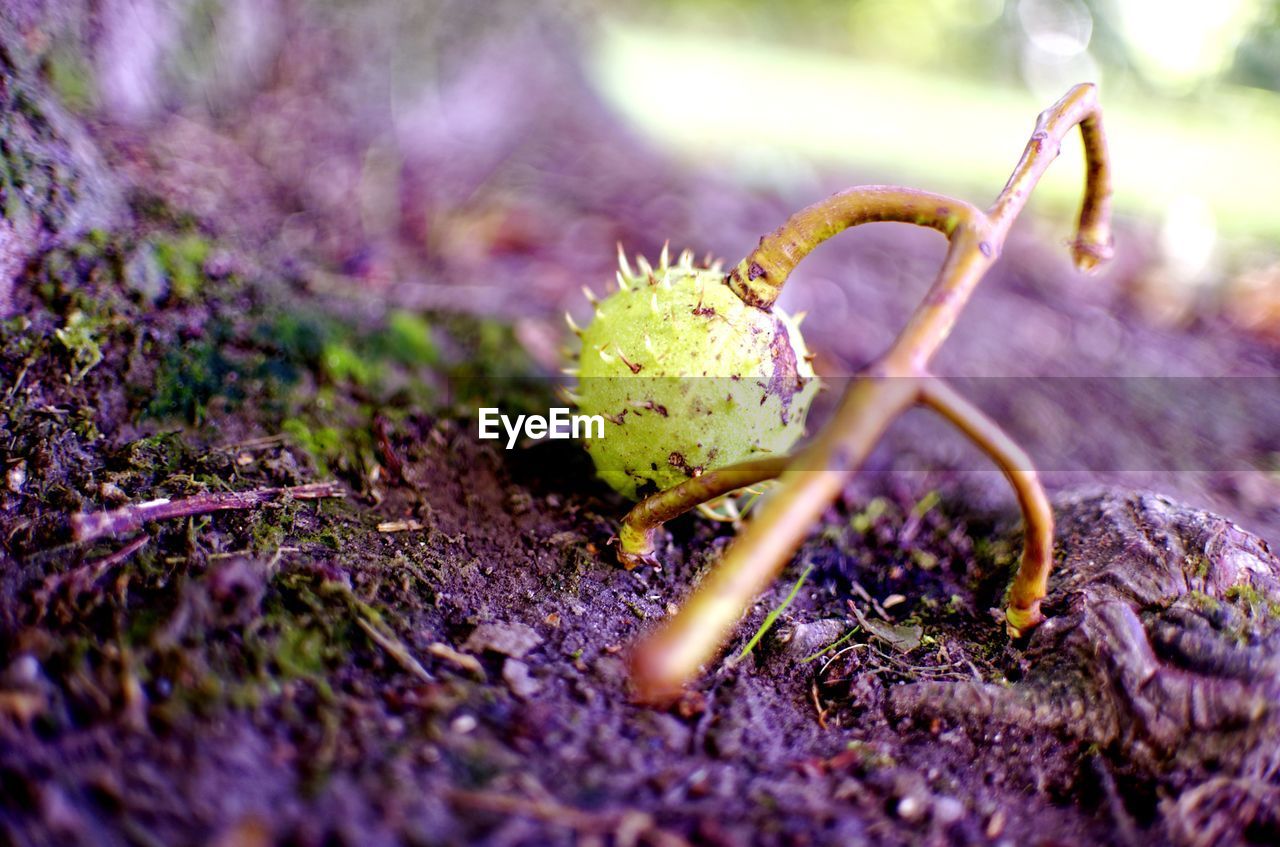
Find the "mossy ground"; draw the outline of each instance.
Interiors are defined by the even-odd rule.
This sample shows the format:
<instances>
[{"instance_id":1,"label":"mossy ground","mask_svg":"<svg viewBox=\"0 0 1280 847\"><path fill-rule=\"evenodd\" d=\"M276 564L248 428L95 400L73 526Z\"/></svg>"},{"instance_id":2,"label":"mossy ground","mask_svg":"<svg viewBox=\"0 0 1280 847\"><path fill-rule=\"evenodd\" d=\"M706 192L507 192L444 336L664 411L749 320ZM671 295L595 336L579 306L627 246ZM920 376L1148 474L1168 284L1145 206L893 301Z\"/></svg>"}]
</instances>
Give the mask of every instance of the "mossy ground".
<instances>
[{"instance_id":1,"label":"mossy ground","mask_svg":"<svg viewBox=\"0 0 1280 847\"><path fill-rule=\"evenodd\" d=\"M1008 552L981 552L991 526L956 522L934 492L902 488L840 513L798 559L819 568L780 623L745 664L714 669L702 702L678 715L630 706L620 651L649 621L662 617L727 539L726 530L701 522L679 522L663 573L627 573L614 566L606 548L624 503L593 478L589 460L576 445L550 444L507 454L474 440L467 392L507 390L514 405L551 401L500 323L393 313L357 319L278 280L249 279L199 233L162 220L126 235L99 233L44 257L2 337L7 487L3 496L5 723L0 751L6 833L19 842L44 838L62 826L84 841L181 842L202 833L263 831L281 839L452 843L512 831L545 844L570 838L568 829L520 815L476 811L466 790L526 794L540 784L570 807L651 809L661 827L711 840L745 834L778 843L861 828L861 813L893 803L924 770L945 772L975 811L974 828L998 809L1031 806L1067 825L1048 795L1023 796L1030 784L964 788L962 755L921 741L902 748L876 707L885 687L901 679L973 672L1003 678L1001 639L988 614ZM79 545L68 534L69 515L153 499L321 480L341 480L344 499L283 503L148 525L138 535ZM858 624L848 605L863 596L903 597L895 618L924 636L901 654ZM523 659L480 650L472 661L458 659L468 634L481 622L530 625L543 642ZM855 678L806 657L851 631L850 643L875 646L874 672ZM815 778L837 786L854 776L860 788L834 806L812 808ZM795 581L796 569L763 599L739 632L743 642ZM831 620L827 641L787 650L798 621ZM889 817L887 838L906 839L913 823ZM139 260L179 242L184 259Z\"/></svg>"},{"instance_id":2,"label":"mossy ground","mask_svg":"<svg viewBox=\"0 0 1280 847\"><path fill-rule=\"evenodd\" d=\"M1144 773L1129 776L1130 805L1117 801L1108 768L1126 755L1029 726L971 732L942 722L894 723L884 703L895 685L924 680L1016 681L1026 673L1024 653L1003 636L996 610L1019 548L1011 497L997 476L948 471L905 420L735 632L726 656L734 657L811 564L814 569L780 620L744 661L716 663L678 710L660 713L630 703L624 650L713 564L733 530L698 519L675 521L660 571L617 568L607 545L628 505L597 480L583 450L558 442L505 451L476 439L471 417L479 399L513 412L545 412L553 396L507 322L387 309L381 297L315 285L288 256L240 255L229 243L263 254L303 197L320 233L356 233L351 202L324 203L278 166L278 184L217 144L192 144L186 119L156 129L153 151L209 167L199 185L165 172L165 156L128 156L147 144L107 126L122 178L194 200L225 190L198 220L132 184L98 231L52 240L28 257L0 343L0 840L24 844L451 844L688 843L711 844L1124 843L1134 823L1152 824L1161 784ZM452 298L459 281L479 313L520 298L549 315L552 297L602 278L616 240L652 252L668 237L739 247L812 197L774 199L674 168L621 132L572 70L543 80L510 105L517 192L479 189L459 213L458 245L411 243L414 270ZM1013 243L947 352L976 373L1058 373L1064 355L1088 372L1111 347L1224 372L1238 362L1274 363L1276 355L1224 331L1160 332L1131 319L1111 279L1087 291L1029 242ZM812 346L852 367L874 353L920 292L937 259L914 241L887 234L813 256L810 278L847 281L857 309L813 309ZM57 234L94 192L27 85L5 87L0 136L36 152L2 172L6 219L26 218ZM276 166L337 149L368 150L346 100L288 86L355 79L336 51L297 51L289 37L282 67L326 62L323 74L282 75L274 105L218 116L246 136L287 140ZM157 523L123 536L76 544L69 517L138 503L336 479L344 498L290 501ZM93 82L72 55L51 57L45 74L71 107L84 108ZM1201 486L1274 531L1274 511L1225 473ZM320 237L320 263L331 268L370 245ZM308 114L327 134L299 157L292 115ZM1243 590L1227 599L1250 617L1274 612ZM1023 327L1032 338L992 339L991 327ZM1078 425L1111 436L1123 425L1101 420ZM301 5L304 30L327 4ZM435 184L430 163L405 181ZM1065 318L1085 342L1057 332Z\"/></svg>"}]
</instances>

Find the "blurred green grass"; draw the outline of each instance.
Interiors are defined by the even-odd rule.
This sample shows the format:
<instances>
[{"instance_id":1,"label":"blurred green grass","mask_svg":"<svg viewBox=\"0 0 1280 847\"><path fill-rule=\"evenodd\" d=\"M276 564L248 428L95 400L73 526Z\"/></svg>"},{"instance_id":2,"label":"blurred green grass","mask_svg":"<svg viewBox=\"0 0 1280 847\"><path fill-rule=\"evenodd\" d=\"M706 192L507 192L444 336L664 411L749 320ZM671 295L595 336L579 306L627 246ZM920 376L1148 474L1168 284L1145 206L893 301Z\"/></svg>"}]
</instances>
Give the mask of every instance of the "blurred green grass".
<instances>
[{"instance_id":1,"label":"blurred green grass","mask_svg":"<svg viewBox=\"0 0 1280 847\"><path fill-rule=\"evenodd\" d=\"M1020 154L1038 113L1062 92L1038 100L1015 79L1007 85L984 84L966 73L950 75L892 65L882 65L828 53L618 23L602 26L591 60L593 77L610 104L654 139L697 162L727 163L747 180L776 180L788 161L852 170L875 182L894 182L956 193L983 206L995 196ZM1210 211L1222 235L1280 240L1280 94L1224 84L1210 98L1182 101L1101 94L1114 165L1118 211L1138 216L1161 215L1175 202L1197 201ZM1072 134L1032 202L1038 213L1068 219L1079 201L1084 166L1077 132Z\"/></svg>"}]
</instances>

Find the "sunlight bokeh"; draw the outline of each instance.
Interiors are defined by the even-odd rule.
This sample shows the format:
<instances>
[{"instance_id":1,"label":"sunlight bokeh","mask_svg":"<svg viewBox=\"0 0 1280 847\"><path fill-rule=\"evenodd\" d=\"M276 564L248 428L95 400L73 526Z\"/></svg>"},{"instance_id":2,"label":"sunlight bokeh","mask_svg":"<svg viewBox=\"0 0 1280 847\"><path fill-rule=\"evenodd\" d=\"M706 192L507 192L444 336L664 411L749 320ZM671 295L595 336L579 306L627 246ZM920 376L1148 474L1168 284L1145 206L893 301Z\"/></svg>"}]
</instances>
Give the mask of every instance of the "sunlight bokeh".
<instances>
[{"instance_id":1,"label":"sunlight bokeh","mask_svg":"<svg viewBox=\"0 0 1280 847\"><path fill-rule=\"evenodd\" d=\"M868 181L911 181L983 199L1002 183L1037 112L1078 81L1100 83L1116 169L1118 209L1185 231L1190 218L1202 228L1192 241L1214 243L1216 236L1272 243L1280 238L1280 212L1272 201L1280 187L1274 152L1280 145L1280 64L1267 73L1278 26L1276 4L1264 0L1108 2L1104 0L926 0L909 4L884 0L810 0L791 5L786 15L761 2L706 1L665 6L660 14L607 15L594 43L594 78L616 108L659 142L712 166L729 165L739 176L768 185L829 168L865 175ZM1078 193L1080 167L1077 144L1067 148L1036 202L1041 212L1068 215Z\"/></svg>"}]
</instances>

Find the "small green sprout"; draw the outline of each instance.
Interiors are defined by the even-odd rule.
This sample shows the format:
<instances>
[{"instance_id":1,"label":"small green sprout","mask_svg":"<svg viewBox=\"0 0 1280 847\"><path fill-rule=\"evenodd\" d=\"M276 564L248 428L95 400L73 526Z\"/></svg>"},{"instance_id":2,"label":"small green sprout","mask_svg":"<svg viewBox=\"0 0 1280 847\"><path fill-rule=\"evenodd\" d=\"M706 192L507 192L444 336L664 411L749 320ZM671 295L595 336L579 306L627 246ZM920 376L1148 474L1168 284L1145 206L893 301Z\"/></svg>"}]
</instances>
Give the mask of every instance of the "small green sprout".
<instances>
[{"instance_id":1,"label":"small green sprout","mask_svg":"<svg viewBox=\"0 0 1280 847\"><path fill-rule=\"evenodd\" d=\"M73 370L72 383L78 383L98 364L102 361L103 355L97 335L98 323L78 309L71 312L64 327L55 330L55 336L71 356Z\"/></svg>"}]
</instances>

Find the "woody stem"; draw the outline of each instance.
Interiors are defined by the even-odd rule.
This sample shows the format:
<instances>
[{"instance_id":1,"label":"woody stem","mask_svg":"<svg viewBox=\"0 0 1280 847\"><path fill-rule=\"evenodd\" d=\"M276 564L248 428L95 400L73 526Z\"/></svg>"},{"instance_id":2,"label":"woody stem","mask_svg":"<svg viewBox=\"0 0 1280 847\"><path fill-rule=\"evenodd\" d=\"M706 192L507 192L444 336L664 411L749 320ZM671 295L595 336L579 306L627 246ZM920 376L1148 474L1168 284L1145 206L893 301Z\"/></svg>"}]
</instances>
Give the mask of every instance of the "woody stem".
<instances>
[{"instance_id":1,"label":"woody stem","mask_svg":"<svg viewBox=\"0 0 1280 847\"><path fill-rule=\"evenodd\" d=\"M789 464L780 477L781 484L732 544L677 614L644 640L632 655L632 674L639 699L653 702L669 700L715 651L750 603L776 576L814 524L881 437L891 422L918 399L917 381L864 376L856 379L844 396L832 422Z\"/></svg>"},{"instance_id":2,"label":"woody stem","mask_svg":"<svg viewBox=\"0 0 1280 847\"><path fill-rule=\"evenodd\" d=\"M747 304L766 310L771 309L794 267L822 242L851 227L874 222L904 222L938 230L949 238L966 222L981 217L982 213L970 204L947 196L919 190L894 186L871 185L855 187L835 194L794 214L778 229L761 239L760 244L727 275L726 282Z\"/></svg>"},{"instance_id":3,"label":"woody stem","mask_svg":"<svg viewBox=\"0 0 1280 847\"><path fill-rule=\"evenodd\" d=\"M987 215L998 238L1002 241L1009 228L1028 200L1031 192L1048 167L1058 156L1063 138L1078 124L1083 142L1086 170L1086 179L1076 236L1071 246L1074 262L1080 271L1091 271L1111 257L1113 248L1110 226L1112 187L1110 163L1096 85L1082 84L1074 87L1056 103L1038 116L1036 126L1019 162Z\"/></svg>"},{"instance_id":4,"label":"woody stem","mask_svg":"<svg viewBox=\"0 0 1280 847\"><path fill-rule=\"evenodd\" d=\"M651 496L634 506L625 518L619 531L619 560L628 570L652 560L657 530L665 523L702 503L708 502L729 493L779 476L791 460L791 456L777 456L749 461L709 471Z\"/></svg>"},{"instance_id":5,"label":"woody stem","mask_svg":"<svg viewBox=\"0 0 1280 847\"><path fill-rule=\"evenodd\" d=\"M1053 515L1048 499L1029 457L996 423L939 378L934 377L922 382L920 401L955 425L993 460L1014 489L1023 516L1024 540L1020 566L1009 592L1006 625L1011 636L1020 637L1044 620L1039 607L1047 592L1047 580L1052 566L1053 544Z\"/></svg>"},{"instance_id":6,"label":"woody stem","mask_svg":"<svg viewBox=\"0 0 1280 847\"><path fill-rule=\"evenodd\" d=\"M1027 457L975 408L927 376L927 364L948 335L974 288L999 254L1013 222L1046 168L1057 157L1062 137L1076 125L1081 127L1087 170L1084 198L1072 251L1077 267L1088 271L1110 256L1110 170L1094 85L1080 85L1042 114L1015 170L987 214L951 197L903 188L872 185L841 192L792 216L731 271L725 281L746 303L769 311L795 265L820 243L847 228L872 221L899 221L938 229L950 239L950 248L934 283L888 352L849 387L833 420L780 476L783 483L679 612L640 644L633 657L633 672L640 697L660 700L673 694L713 654L755 596L778 574L814 523L898 415L917 402L926 402L948 417L995 458L1017 492L1028 530L1023 562L1010 593L1008 619L1011 630L1020 634L1037 624L1051 558L1052 516ZM664 494L632 523L639 536L622 542L651 550L652 532L663 521L697 505L704 493L698 486L680 486Z\"/></svg>"}]
</instances>

